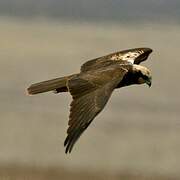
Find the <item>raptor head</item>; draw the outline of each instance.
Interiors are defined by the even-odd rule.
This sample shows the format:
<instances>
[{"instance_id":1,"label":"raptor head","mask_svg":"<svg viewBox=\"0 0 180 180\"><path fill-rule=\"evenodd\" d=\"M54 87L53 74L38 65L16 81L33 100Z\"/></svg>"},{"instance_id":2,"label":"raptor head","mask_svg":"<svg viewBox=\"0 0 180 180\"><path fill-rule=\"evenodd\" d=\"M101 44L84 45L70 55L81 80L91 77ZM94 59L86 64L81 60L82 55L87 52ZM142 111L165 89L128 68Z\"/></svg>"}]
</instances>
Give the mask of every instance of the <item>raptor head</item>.
<instances>
[{"instance_id":1,"label":"raptor head","mask_svg":"<svg viewBox=\"0 0 180 180\"><path fill-rule=\"evenodd\" d=\"M139 65L133 65L133 68L134 76L136 76L136 84L142 84L146 83L150 88L152 83L152 78L151 73L149 69L143 66Z\"/></svg>"}]
</instances>

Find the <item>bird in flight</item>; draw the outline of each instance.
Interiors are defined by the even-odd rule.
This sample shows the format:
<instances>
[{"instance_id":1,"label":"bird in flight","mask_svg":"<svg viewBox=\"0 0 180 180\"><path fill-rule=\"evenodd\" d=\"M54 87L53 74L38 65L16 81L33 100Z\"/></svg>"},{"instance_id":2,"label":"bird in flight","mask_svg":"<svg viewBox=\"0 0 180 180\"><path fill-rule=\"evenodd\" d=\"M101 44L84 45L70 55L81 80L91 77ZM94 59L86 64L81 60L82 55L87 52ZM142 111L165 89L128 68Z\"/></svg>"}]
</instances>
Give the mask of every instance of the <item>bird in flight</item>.
<instances>
[{"instance_id":1,"label":"bird in flight","mask_svg":"<svg viewBox=\"0 0 180 180\"><path fill-rule=\"evenodd\" d=\"M67 132L67 136L64 142L65 150L66 153L70 153L74 145L81 135L87 128L96 116L102 111L111 95L114 89L123 87L135 84L141 84L146 83L150 88L152 79L151 75L150 70L143 66L139 65L141 62L146 60L153 49L147 48L135 48L121 51L109 54L86 62L82 65L79 73L50 80L41 82L39 83L33 84L27 89L29 94L32 95L49 91L53 91L56 93L69 92L72 96L73 99L70 105L70 112Z\"/></svg>"}]
</instances>

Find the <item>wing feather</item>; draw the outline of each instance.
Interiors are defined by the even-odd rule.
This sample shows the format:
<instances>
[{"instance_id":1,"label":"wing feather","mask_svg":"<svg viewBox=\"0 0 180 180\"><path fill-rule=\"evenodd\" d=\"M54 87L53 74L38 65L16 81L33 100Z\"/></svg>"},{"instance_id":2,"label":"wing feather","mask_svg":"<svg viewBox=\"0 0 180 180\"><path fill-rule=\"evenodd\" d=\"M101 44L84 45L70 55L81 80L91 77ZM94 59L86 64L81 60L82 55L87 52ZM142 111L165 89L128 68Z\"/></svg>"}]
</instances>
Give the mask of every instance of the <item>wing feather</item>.
<instances>
[{"instance_id":1,"label":"wing feather","mask_svg":"<svg viewBox=\"0 0 180 180\"><path fill-rule=\"evenodd\" d=\"M78 77L73 78L70 80L68 82L69 91L73 97L73 101L71 102L70 109L70 113L68 125L69 125L67 132L67 136L65 140L64 145L66 148L66 153L71 152L74 145L84 131L90 124L95 117L96 117L98 113L100 113L106 104L114 89L122 79L128 70L116 65L98 72L91 74L82 75Z\"/></svg>"},{"instance_id":2,"label":"wing feather","mask_svg":"<svg viewBox=\"0 0 180 180\"><path fill-rule=\"evenodd\" d=\"M90 70L94 70L100 68L109 66L116 63L117 62L115 62L110 59L114 56L118 55L121 52L114 52L116 53L112 53L98 58L90 60L84 63L81 67L81 72L85 72Z\"/></svg>"},{"instance_id":3,"label":"wing feather","mask_svg":"<svg viewBox=\"0 0 180 180\"><path fill-rule=\"evenodd\" d=\"M132 48L134 49L129 49L112 53L95 59L90 60L84 63L81 67L81 72L86 72L91 70L100 68L109 66L110 65L118 63L121 64L129 62L129 63L134 64L139 64L147 59L149 55L152 51L152 49L148 48Z\"/></svg>"}]
</instances>

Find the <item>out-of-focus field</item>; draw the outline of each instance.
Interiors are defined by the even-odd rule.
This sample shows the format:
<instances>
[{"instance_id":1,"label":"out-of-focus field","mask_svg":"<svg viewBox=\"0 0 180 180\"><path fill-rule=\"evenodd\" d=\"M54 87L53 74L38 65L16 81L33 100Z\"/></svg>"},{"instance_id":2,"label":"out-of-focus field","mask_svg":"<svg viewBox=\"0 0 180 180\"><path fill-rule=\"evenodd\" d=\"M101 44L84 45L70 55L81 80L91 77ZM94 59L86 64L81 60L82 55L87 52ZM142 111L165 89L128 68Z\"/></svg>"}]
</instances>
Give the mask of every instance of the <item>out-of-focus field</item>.
<instances>
[{"instance_id":1,"label":"out-of-focus field","mask_svg":"<svg viewBox=\"0 0 180 180\"><path fill-rule=\"evenodd\" d=\"M159 175L155 174L151 175L133 174L129 174L125 172L119 173L108 173L103 171L101 172L91 172L79 170L75 171L71 171L64 168L39 168L25 167L27 168L21 167L12 167L14 168L8 167L2 167L4 168L0 168L0 179L5 180L3 179L14 180L57 180L61 179L66 180L78 180L82 179L91 180L118 180L122 179L123 180L178 180L178 178L174 178L171 176Z\"/></svg>"},{"instance_id":2,"label":"out-of-focus field","mask_svg":"<svg viewBox=\"0 0 180 180\"><path fill-rule=\"evenodd\" d=\"M0 177L16 177L22 179L30 176L34 179L50 179L50 175L55 179L73 179L118 179L123 176L123 179L171 179L180 177L180 102L179 96L180 90L179 80L180 76L179 66L180 62L179 52L180 48L180 25L165 25L143 24L135 25L79 23L59 21L45 21L41 20L31 21L1 18L0 23L0 113ZM81 64L88 60L114 51L141 46L151 47L155 50L147 62L143 64L152 69L153 83L150 89L144 85L124 88L115 91L105 110L95 120L78 142L70 155L65 155L63 145L64 138L65 140L71 96L67 94L57 95L50 93L34 96L27 96L26 88L32 83L78 72Z\"/></svg>"}]
</instances>

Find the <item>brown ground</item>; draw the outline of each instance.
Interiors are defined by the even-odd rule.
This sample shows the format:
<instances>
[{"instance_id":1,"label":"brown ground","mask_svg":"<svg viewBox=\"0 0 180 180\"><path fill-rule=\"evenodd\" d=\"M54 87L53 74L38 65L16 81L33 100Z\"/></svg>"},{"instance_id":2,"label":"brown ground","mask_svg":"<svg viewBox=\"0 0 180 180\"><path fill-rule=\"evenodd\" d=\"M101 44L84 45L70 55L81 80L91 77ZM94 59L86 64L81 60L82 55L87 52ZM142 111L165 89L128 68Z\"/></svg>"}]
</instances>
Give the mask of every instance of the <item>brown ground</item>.
<instances>
[{"instance_id":1,"label":"brown ground","mask_svg":"<svg viewBox=\"0 0 180 180\"><path fill-rule=\"evenodd\" d=\"M61 180L59 179L66 180L78 180L82 179L91 180L121 180L119 179L126 180L174 180L179 179L170 176L156 175L149 175L144 176L136 174L133 175L124 173L109 174L105 172L100 172L92 173L84 171L69 171L63 168L39 168L21 167L17 167L13 168L9 167L5 168L4 166L4 168L0 168L0 179L3 180Z\"/></svg>"}]
</instances>

